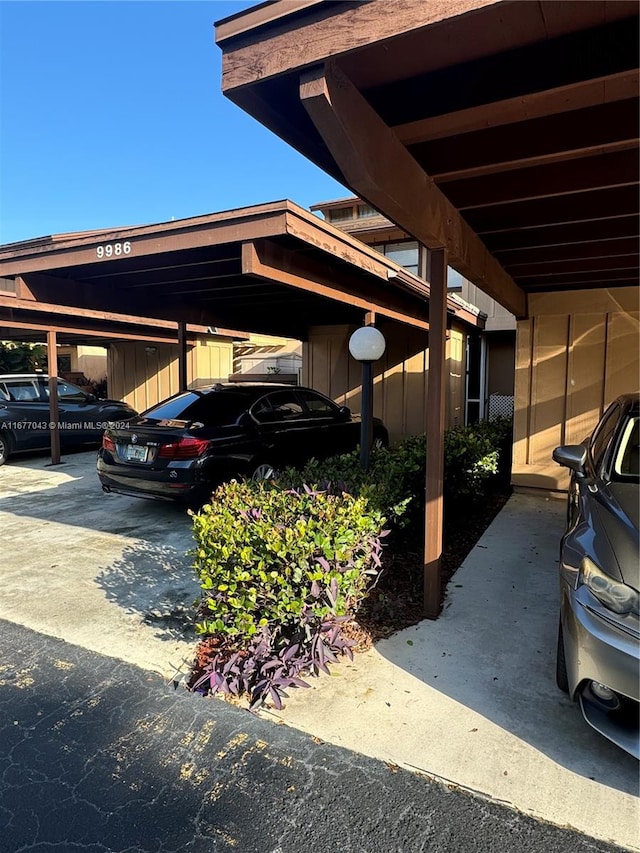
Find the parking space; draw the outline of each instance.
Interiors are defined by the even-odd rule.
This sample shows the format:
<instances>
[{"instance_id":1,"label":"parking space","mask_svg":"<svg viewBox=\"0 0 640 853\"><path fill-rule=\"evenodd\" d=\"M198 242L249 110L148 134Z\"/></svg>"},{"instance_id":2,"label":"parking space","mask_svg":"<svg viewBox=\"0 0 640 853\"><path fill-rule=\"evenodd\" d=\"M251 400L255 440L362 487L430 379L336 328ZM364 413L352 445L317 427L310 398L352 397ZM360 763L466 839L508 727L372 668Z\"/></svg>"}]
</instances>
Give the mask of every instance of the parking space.
<instances>
[{"instance_id":1,"label":"parking space","mask_svg":"<svg viewBox=\"0 0 640 853\"><path fill-rule=\"evenodd\" d=\"M103 494L95 470L96 451L66 455L60 466L51 466L46 456L15 457L0 469L0 528L2 540L2 583L0 587L0 618L168 676L191 663L196 643L192 606L200 591L187 554L192 545L190 522L184 510L172 504Z\"/></svg>"}]
</instances>

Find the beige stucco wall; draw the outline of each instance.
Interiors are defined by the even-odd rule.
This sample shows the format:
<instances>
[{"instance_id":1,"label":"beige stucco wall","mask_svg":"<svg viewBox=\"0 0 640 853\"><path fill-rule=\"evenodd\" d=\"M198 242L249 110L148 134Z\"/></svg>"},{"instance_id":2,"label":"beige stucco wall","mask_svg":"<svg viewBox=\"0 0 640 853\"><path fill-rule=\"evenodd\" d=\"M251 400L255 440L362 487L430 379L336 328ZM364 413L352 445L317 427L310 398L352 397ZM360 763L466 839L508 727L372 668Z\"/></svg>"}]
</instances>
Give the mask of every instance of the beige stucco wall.
<instances>
[{"instance_id":1,"label":"beige stucco wall","mask_svg":"<svg viewBox=\"0 0 640 853\"><path fill-rule=\"evenodd\" d=\"M513 486L551 490L567 489L568 473L551 459L555 446L581 442L594 426L605 407L619 394L638 391L640 384L640 308L638 287L533 295L529 299L529 319L518 322L516 350Z\"/></svg>"},{"instance_id":2,"label":"beige stucco wall","mask_svg":"<svg viewBox=\"0 0 640 853\"><path fill-rule=\"evenodd\" d=\"M111 398L123 400L140 412L177 392L178 388L178 346L168 344L148 344L132 342L117 342L110 345L108 359L108 393ZM188 346L187 359L187 379L190 387L203 387L219 380L226 380L233 369L233 357L232 342L228 340L216 340L198 339L193 346Z\"/></svg>"},{"instance_id":3,"label":"beige stucco wall","mask_svg":"<svg viewBox=\"0 0 640 853\"><path fill-rule=\"evenodd\" d=\"M425 432L426 418L426 394L428 377L428 339L426 333L400 324L378 322L378 326L385 336L387 344L383 358L374 365L374 415L382 418L389 431L392 443L406 436ZM361 408L361 367L348 353L348 340L356 327L340 326L313 327L303 350L303 383L325 393L341 405L346 405L357 414ZM464 373L465 343L463 329L454 328L447 343L449 375L449 392L447 400L447 424L464 423Z\"/></svg>"},{"instance_id":4,"label":"beige stucco wall","mask_svg":"<svg viewBox=\"0 0 640 853\"><path fill-rule=\"evenodd\" d=\"M86 378L92 381L99 382L106 378L107 374L107 351L106 347L82 345L64 345L58 347L58 356L68 355L70 359L71 371L83 373Z\"/></svg>"},{"instance_id":5,"label":"beige stucco wall","mask_svg":"<svg viewBox=\"0 0 640 853\"><path fill-rule=\"evenodd\" d=\"M77 346L77 370L80 370L89 380L99 382L106 378L107 374L107 351L105 347L91 346Z\"/></svg>"}]
</instances>

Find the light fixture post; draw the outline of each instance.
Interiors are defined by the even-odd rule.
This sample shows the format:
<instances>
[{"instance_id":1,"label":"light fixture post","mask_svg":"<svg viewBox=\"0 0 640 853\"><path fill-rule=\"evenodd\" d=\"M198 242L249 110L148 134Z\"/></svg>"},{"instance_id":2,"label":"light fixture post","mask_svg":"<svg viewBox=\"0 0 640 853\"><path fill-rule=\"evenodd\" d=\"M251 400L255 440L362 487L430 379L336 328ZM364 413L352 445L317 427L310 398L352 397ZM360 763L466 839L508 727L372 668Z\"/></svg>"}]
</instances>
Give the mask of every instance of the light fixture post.
<instances>
[{"instance_id":1,"label":"light fixture post","mask_svg":"<svg viewBox=\"0 0 640 853\"><path fill-rule=\"evenodd\" d=\"M362 361L362 398L360 463L363 471L368 470L369 464L373 430L373 382L372 361Z\"/></svg>"}]
</instances>

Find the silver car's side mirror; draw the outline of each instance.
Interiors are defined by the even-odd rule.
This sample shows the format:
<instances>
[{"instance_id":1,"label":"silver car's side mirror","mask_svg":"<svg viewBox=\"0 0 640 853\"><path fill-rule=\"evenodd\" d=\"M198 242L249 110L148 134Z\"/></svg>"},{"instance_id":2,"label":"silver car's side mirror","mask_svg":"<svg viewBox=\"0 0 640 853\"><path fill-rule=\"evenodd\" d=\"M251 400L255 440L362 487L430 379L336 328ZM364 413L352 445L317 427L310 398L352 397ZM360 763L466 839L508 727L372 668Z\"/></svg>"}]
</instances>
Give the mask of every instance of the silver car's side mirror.
<instances>
[{"instance_id":1,"label":"silver car's side mirror","mask_svg":"<svg viewBox=\"0 0 640 853\"><path fill-rule=\"evenodd\" d=\"M552 455L555 462L574 471L576 474L584 476L585 472L584 466L586 461L587 451L583 445L566 445L555 448Z\"/></svg>"}]
</instances>

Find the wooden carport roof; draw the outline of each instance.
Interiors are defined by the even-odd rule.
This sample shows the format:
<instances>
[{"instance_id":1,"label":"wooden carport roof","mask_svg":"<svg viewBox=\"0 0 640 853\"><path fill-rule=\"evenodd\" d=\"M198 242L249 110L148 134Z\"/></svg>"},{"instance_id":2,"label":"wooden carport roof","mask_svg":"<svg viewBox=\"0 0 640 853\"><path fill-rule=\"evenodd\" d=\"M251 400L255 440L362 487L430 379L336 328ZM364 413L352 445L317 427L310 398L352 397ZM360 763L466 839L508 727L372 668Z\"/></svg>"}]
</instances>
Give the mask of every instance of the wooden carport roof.
<instances>
[{"instance_id":1,"label":"wooden carport roof","mask_svg":"<svg viewBox=\"0 0 640 853\"><path fill-rule=\"evenodd\" d=\"M427 437L424 578L425 615L436 616L440 607L440 566L443 543L443 504L446 270L449 264L517 317L527 317L529 293L638 284L639 82L638 2L631 0L372 0L364 2L320 0L274 0L217 23L216 38L223 52L223 93L430 250L431 318L426 430Z\"/></svg>"},{"instance_id":2,"label":"wooden carport roof","mask_svg":"<svg viewBox=\"0 0 640 853\"><path fill-rule=\"evenodd\" d=\"M223 92L309 158L430 248L446 247L450 264L519 317L526 315L526 293L634 284L638 282L639 121L638 100L638 2L625 0L500 0L372 0L362 3L275 0L217 23L216 36L223 53Z\"/></svg>"},{"instance_id":3,"label":"wooden carport roof","mask_svg":"<svg viewBox=\"0 0 640 853\"><path fill-rule=\"evenodd\" d=\"M305 340L310 325L346 323L359 325L370 312L428 330L428 284L392 262L288 200L263 205L153 225L65 235L0 246L0 307L13 305L13 316L45 303L85 311L85 317L122 314L201 326L276 334ZM452 298L448 305L450 314L476 326L483 320Z\"/></svg>"}]
</instances>

